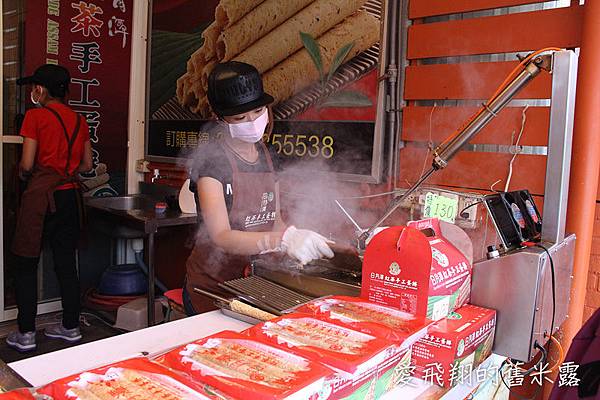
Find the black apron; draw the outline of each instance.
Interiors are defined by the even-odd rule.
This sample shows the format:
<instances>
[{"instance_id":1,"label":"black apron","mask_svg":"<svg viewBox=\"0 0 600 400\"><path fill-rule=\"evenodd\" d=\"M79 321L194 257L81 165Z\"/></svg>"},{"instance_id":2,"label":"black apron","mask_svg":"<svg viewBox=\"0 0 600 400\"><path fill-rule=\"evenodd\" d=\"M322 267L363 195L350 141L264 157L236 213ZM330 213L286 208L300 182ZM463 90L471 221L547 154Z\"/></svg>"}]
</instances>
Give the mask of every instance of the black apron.
<instances>
[{"instance_id":1,"label":"black apron","mask_svg":"<svg viewBox=\"0 0 600 400\"><path fill-rule=\"evenodd\" d=\"M64 175L49 167L35 166L22 197L17 217L17 222L11 250L16 255L27 257L36 257L40 256L44 221L47 211L54 212L54 192L57 187L67 183L77 183L77 170L72 175L68 172L73 145L78 135L82 117L78 113L74 130L70 137L62 119L56 111L48 107L43 107L54 115L60 123L68 146ZM83 222L83 206L81 196L78 189L78 202L80 226Z\"/></svg>"},{"instance_id":2,"label":"black apron","mask_svg":"<svg viewBox=\"0 0 600 400\"><path fill-rule=\"evenodd\" d=\"M264 144L260 142L260 148L265 154L269 172L240 172L234 154L224 146L224 151L232 168L233 178L233 200L231 209L229 213L229 221L232 230L236 230L252 232L272 231L276 217L277 204L275 193L276 183L271 159ZM214 245L202 225L194 246L186 264L186 289L196 312L200 313L216 309L213 300L197 293L192 288L197 287L227 297L232 295L217 285L225 281L243 277L243 271L250 261L250 256L232 255Z\"/></svg>"}]
</instances>

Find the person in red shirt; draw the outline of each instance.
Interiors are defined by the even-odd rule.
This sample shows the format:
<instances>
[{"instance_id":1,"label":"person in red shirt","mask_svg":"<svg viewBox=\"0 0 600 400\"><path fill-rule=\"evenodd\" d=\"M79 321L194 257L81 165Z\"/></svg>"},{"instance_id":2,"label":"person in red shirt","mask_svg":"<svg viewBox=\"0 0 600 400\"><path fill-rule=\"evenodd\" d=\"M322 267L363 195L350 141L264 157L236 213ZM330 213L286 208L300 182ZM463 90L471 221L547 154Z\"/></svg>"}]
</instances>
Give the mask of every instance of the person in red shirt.
<instances>
[{"instance_id":1,"label":"person in red shirt","mask_svg":"<svg viewBox=\"0 0 600 400\"><path fill-rule=\"evenodd\" d=\"M80 296L79 280L76 264L76 247L80 232L82 201L77 177L79 172L89 171L92 167L92 155L88 127L85 119L70 108L65 101L71 77L67 69L58 65L47 64L37 68L34 75L17 80L18 85L31 84L31 101L38 107L27 112L20 133L24 137L21 161L19 165L19 176L28 183L22 196L12 248L15 265L15 285L18 313L18 330L9 334L6 340L7 344L19 351L31 351L36 349L35 333L35 318L37 310L37 270L42 242L48 241L53 253L54 267L59 283L62 300L63 315L62 322L46 328L44 334L49 337L62 339L69 342L77 342L82 338L79 328Z\"/></svg>"}]
</instances>

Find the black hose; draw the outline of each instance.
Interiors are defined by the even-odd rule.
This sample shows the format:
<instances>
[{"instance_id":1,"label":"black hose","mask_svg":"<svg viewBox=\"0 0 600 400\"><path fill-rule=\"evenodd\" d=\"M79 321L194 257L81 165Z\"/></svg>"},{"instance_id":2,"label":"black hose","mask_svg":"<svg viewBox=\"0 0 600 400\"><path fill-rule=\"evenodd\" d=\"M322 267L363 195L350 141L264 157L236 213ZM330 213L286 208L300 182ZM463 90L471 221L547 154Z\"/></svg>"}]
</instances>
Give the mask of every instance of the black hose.
<instances>
[{"instance_id":1,"label":"black hose","mask_svg":"<svg viewBox=\"0 0 600 400\"><path fill-rule=\"evenodd\" d=\"M149 273L148 272L148 268L145 263L143 259L142 253L141 251L139 252L135 252L135 259L137 264L147 277L148 277ZM155 279L155 284L163 293L169 290L162 282L156 278Z\"/></svg>"}]
</instances>

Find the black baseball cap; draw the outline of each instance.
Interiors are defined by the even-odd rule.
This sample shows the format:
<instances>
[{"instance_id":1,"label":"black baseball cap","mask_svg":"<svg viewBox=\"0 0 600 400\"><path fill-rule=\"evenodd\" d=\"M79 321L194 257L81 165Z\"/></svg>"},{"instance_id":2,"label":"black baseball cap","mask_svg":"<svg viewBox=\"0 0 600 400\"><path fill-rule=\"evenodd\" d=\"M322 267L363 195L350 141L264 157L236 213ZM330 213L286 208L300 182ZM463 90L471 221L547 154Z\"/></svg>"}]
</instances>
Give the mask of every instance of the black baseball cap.
<instances>
[{"instance_id":1,"label":"black baseball cap","mask_svg":"<svg viewBox=\"0 0 600 400\"><path fill-rule=\"evenodd\" d=\"M208 99L212 109L219 116L228 116L241 114L272 103L274 100L272 96L264 92L262 80L258 70L253 66L244 62L229 61L229 62L217 64L210 74L208 80Z\"/></svg>"},{"instance_id":2,"label":"black baseball cap","mask_svg":"<svg viewBox=\"0 0 600 400\"><path fill-rule=\"evenodd\" d=\"M68 90L68 86L70 82L70 75L68 70L63 66L51 64L45 64L36 69L33 75L16 80L18 85L33 84L37 84L46 87L52 96L57 97L63 97Z\"/></svg>"}]
</instances>

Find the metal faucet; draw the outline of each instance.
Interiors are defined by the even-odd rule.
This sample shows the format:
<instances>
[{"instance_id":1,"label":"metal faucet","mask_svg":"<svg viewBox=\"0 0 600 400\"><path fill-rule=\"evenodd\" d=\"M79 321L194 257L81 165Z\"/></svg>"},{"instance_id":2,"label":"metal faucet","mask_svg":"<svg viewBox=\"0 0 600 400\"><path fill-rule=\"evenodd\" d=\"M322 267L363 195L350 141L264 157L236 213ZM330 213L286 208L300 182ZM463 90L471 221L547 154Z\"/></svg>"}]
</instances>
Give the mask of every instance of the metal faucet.
<instances>
[{"instance_id":1,"label":"metal faucet","mask_svg":"<svg viewBox=\"0 0 600 400\"><path fill-rule=\"evenodd\" d=\"M159 169L154 169L153 171L153 175L151 179L151 182L154 183L159 179L166 179L167 177L168 176L164 176L160 175L160 173Z\"/></svg>"}]
</instances>

